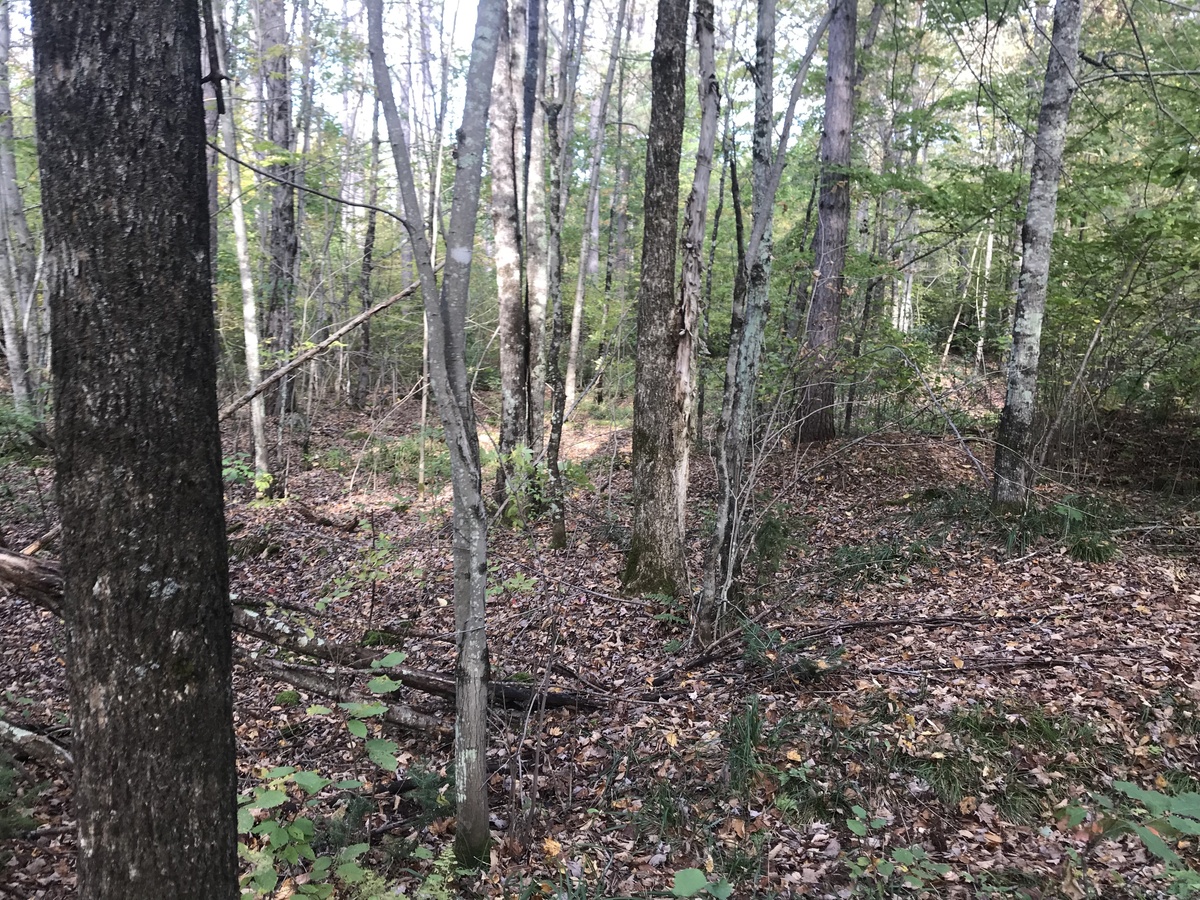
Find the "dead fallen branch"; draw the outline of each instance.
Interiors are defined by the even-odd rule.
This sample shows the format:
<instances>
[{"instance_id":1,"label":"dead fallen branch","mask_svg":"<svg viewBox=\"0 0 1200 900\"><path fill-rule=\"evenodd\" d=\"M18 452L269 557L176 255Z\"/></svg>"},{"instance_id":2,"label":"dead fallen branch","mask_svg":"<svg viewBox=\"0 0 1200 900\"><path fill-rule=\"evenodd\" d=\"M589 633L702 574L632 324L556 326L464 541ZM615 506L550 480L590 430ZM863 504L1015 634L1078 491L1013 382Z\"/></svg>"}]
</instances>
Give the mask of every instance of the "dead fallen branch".
<instances>
[{"instance_id":1,"label":"dead fallen branch","mask_svg":"<svg viewBox=\"0 0 1200 900\"><path fill-rule=\"evenodd\" d=\"M322 660L360 672L368 668L376 657L368 650L329 643L319 637L312 637L286 622L250 610L234 607L233 620L236 631L297 654ZM11 585L17 593L60 616L62 603L62 585L61 572L56 561L40 560L7 551L0 551L0 581ZM523 684L511 682L493 682L490 691L491 702L506 708L528 708L531 703L544 701L547 708L599 709L604 705L596 699L572 692L553 690L539 692ZM454 676L403 667L375 669L380 674L387 674L409 687L432 695L453 699L457 696ZM313 669L310 675L319 678L321 673ZM294 671L291 677L304 677Z\"/></svg>"},{"instance_id":2,"label":"dead fallen branch","mask_svg":"<svg viewBox=\"0 0 1200 900\"><path fill-rule=\"evenodd\" d=\"M46 736L17 726L0 718L0 741L16 758L38 762L58 767L73 768L73 757L68 750Z\"/></svg>"},{"instance_id":3,"label":"dead fallen branch","mask_svg":"<svg viewBox=\"0 0 1200 900\"><path fill-rule=\"evenodd\" d=\"M254 397L271 387L292 372L336 343L340 338L378 313L389 307L399 300L412 295L419 289L419 283L412 283L404 289L354 317L337 329L321 342L306 350L263 380L253 388L221 409L218 417L221 422L250 402ZM438 264L435 268L436 272L442 266Z\"/></svg>"},{"instance_id":4,"label":"dead fallen branch","mask_svg":"<svg viewBox=\"0 0 1200 900\"><path fill-rule=\"evenodd\" d=\"M58 616L62 617L62 583L60 570L57 562L37 559L31 556L6 550L0 550L0 581L15 592Z\"/></svg>"},{"instance_id":5,"label":"dead fallen branch","mask_svg":"<svg viewBox=\"0 0 1200 900\"><path fill-rule=\"evenodd\" d=\"M277 680L336 702L364 702L364 696L351 690L349 679L344 683L328 674L311 667L286 663L266 657L255 655L239 648L235 650L235 656L242 664L269 674ZM452 730L452 726L442 720L403 705L388 704L383 716L384 721L409 729L446 735Z\"/></svg>"}]
</instances>

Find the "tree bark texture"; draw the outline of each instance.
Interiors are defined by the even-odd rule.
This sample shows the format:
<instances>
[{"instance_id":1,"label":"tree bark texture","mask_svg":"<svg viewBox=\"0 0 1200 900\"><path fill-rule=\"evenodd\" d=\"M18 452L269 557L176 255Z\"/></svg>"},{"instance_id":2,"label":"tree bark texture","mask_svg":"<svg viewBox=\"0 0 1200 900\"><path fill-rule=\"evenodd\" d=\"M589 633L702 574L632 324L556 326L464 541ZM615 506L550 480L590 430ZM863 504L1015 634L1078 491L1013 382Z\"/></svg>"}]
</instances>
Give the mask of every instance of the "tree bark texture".
<instances>
[{"instance_id":1,"label":"tree bark texture","mask_svg":"<svg viewBox=\"0 0 1200 900\"><path fill-rule=\"evenodd\" d=\"M369 44L375 82L391 143L429 324L430 378L450 453L454 511L455 609L457 644L455 754L457 829L454 851L463 864L477 864L486 859L490 837L486 785L488 651L486 633L487 517L482 494L478 439L465 358L465 329L468 293L493 74L504 10L503 0L481 0L466 83L462 128L458 130L454 192L446 238L446 261L442 287L439 294L429 243L424 232L408 148L396 106L383 49L382 0L367 0Z\"/></svg>"},{"instance_id":2,"label":"tree bark texture","mask_svg":"<svg viewBox=\"0 0 1200 900\"><path fill-rule=\"evenodd\" d=\"M631 543L624 578L628 590L682 597L688 593L684 549L686 485L680 478L686 473L687 436L685 402L688 391L679 381L678 359L686 331L676 288L676 264L679 211L679 175L685 107L688 17L688 0L658 0L654 49L651 64L651 109L645 169L643 244L637 318L637 344L632 457L634 511Z\"/></svg>"},{"instance_id":3,"label":"tree bark texture","mask_svg":"<svg viewBox=\"0 0 1200 900\"><path fill-rule=\"evenodd\" d=\"M775 0L758 0L755 69L755 112L752 151L753 177L752 224L752 239L745 291L735 298L731 312L730 340L721 416L717 437L717 460L718 498L714 531L706 562L697 617L697 633L703 643L712 642L720 613L725 605L736 573L744 520L742 475L750 437L749 425L768 313L774 192L779 182L774 177L773 137Z\"/></svg>"},{"instance_id":4,"label":"tree bark texture","mask_svg":"<svg viewBox=\"0 0 1200 900\"><path fill-rule=\"evenodd\" d=\"M548 292L548 262L546 204L545 116L541 101L544 90L546 57L545 0L530 0L528 7L524 83L525 144L523 161L525 198L524 221L526 274L525 295L525 313L528 326L528 377L526 409L528 443L535 452L541 452L544 440L544 427L546 366L545 327Z\"/></svg>"},{"instance_id":5,"label":"tree bark texture","mask_svg":"<svg viewBox=\"0 0 1200 900\"><path fill-rule=\"evenodd\" d=\"M238 897L231 675L231 615L228 596L209 270L204 123L199 70L200 21L196 1L116 0L105 4L36 0L33 7L38 142L52 317L58 501L62 513L69 678L76 762L79 896L91 900Z\"/></svg>"},{"instance_id":6,"label":"tree bark texture","mask_svg":"<svg viewBox=\"0 0 1200 900\"><path fill-rule=\"evenodd\" d=\"M0 230L0 315L14 404L18 411L37 413L40 405L37 401L41 367L40 324L35 315L36 267L32 240L17 179L9 72L11 32L8 2L0 2Z\"/></svg>"},{"instance_id":7,"label":"tree bark texture","mask_svg":"<svg viewBox=\"0 0 1200 900\"><path fill-rule=\"evenodd\" d=\"M495 242L495 261L499 315L501 411L496 491L497 503L503 502L506 495L506 482L512 470L511 456L516 449L528 443L527 416L529 361L528 322L523 291L520 186L518 176L518 159L524 165L523 104L523 69L513 63L512 50L518 46L512 35L511 16L524 13L523 4L514 4L514 10L504 18L492 87L491 132L489 155L491 170L491 209Z\"/></svg>"},{"instance_id":8,"label":"tree bark texture","mask_svg":"<svg viewBox=\"0 0 1200 900\"><path fill-rule=\"evenodd\" d=\"M272 351L283 359L292 349L292 308L294 297L294 275L298 252L295 188L295 167L292 162L295 141L292 114L290 70L291 72L285 0L261 0L259 7L259 22L265 101L266 140L273 145L266 168L276 180L270 189L271 205L268 240L267 307L267 332ZM289 378L280 383L276 413L281 416L291 407Z\"/></svg>"},{"instance_id":9,"label":"tree bark texture","mask_svg":"<svg viewBox=\"0 0 1200 900\"><path fill-rule=\"evenodd\" d=\"M698 88L701 116L692 187L685 208L681 253L682 257L679 298L683 326L675 360L687 438L679 464L681 471L680 481L687 489L690 446L695 433L697 364L700 340L700 305L703 282L703 247L720 103L720 87L716 76L714 6L712 0L697 0L694 17L698 54Z\"/></svg>"},{"instance_id":10,"label":"tree bark texture","mask_svg":"<svg viewBox=\"0 0 1200 900\"><path fill-rule=\"evenodd\" d=\"M573 308L565 382L565 405L569 409L575 405L580 349L583 331L583 313L588 281L598 272L598 257L596 253L599 234L600 181L604 147L608 104L620 54L621 38L626 11L626 0L620 0L616 20L613 24L613 34L607 69L600 93L596 99L589 130L589 142L591 146L591 159L589 167L589 185L585 208L585 218L578 267L575 301Z\"/></svg>"},{"instance_id":11,"label":"tree bark texture","mask_svg":"<svg viewBox=\"0 0 1200 900\"><path fill-rule=\"evenodd\" d=\"M364 313L372 306L372 279L377 226L377 211L372 207L367 212L359 284L360 305ZM371 359L371 327L369 319L364 321L359 342L357 366L351 396L353 407L361 410L366 404L370 386ZM374 208L378 203L380 141L378 127L378 104L373 102L370 174L368 202Z\"/></svg>"},{"instance_id":12,"label":"tree bark texture","mask_svg":"<svg viewBox=\"0 0 1200 900\"><path fill-rule=\"evenodd\" d=\"M807 323L805 362L811 367L804 391L800 440L806 442L829 440L834 436L834 385L832 366L836 345L844 288L844 268L849 237L850 206L849 173L854 107L854 96L857 6L853 0L838 0L829 28L824 123L820 148L821 179L818 206L818 222L814 240L814 289Z\"/></svg>"},{"instance_id":13,"label":"tree bark texture","mask_svg":"<svg viewBox=\"0 0 1200 900\"><path fill-rule=\"evenodd\" d=\"M1075 78L1081 27L1081 0L1056 0L1052 39L1037 130L1029 196L1022 236L1022 258L1013 328L1013 340L1007 378L1006 400L997 434L992 504L1003 509L1024 506L1034 475L1028 459L1032 449L1041 335L1046 303L1059 180L1071 102L1077 86Z\"/></svg>"},{"instance_id":14,"label":"tree bark texture","mask_svg":"<svg viewBox=\"0 0 1200 900\"><path fill-rule=\"evenodd\" d=\"M258 317L258 307L249 250L249 241L241 188L241 171L234 159L238 152L234 116L234 99L231 80L226 113L220 125L227 154L227 169L230 188L230 205L242 298L243 339L248 389L255 392L261 381L261 348ZM256 481L259 485L271 475L267 445L265 400L260 391L251 400L251 435ZM228 54L226 36L220 0L215 1L214 15L221 23L217 41L220 69L224 71Z\"/></svg>"},{"instance_id":15,"label":"tree bark texture","mask_svg":"<svg viewBox=\"0 0 1200 900\"><path fill-rule=\"evenodd\" d=\"M559 454L566 409L566 388L561 363L561 351L564 335L562 234L568 199L569 174L573 169L571 138L573 131L575 88L579 71L590 0L584 0L581 18L576 21L573 0L566 0L558 82L558 96L546 105L546 134L552 162L546 205L548 212L547 245L547 297L551 318L551 330L546 356L546 374L552 401L549 435L546 446L549 517L551 521L551 547L564 548L567 543L565 520L565 492L559 464Z\"/></svg>"}]
</instances>

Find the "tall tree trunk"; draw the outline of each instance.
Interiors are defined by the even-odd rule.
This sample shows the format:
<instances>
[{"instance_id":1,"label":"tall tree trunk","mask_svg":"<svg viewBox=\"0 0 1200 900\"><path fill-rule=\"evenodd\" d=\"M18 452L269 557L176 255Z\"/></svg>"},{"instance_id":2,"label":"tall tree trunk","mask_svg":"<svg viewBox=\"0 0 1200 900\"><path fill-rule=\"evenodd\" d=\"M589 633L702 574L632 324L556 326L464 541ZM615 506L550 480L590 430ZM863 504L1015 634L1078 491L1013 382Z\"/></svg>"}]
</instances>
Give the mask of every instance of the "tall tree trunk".
<instances>
[{"instance_id":1,"label":"tall tree trunk","mask_svg":"<svg viewBox=\"0 0 1200 900\"><path fill-rule=\"evenodd\" d=\"M548 301L551 310L552 326L546 361L546 370L552 398L550 429L546 450L549 493L548 502L551 521L551 547L566 547L565 510L565 493L559 465L559 454L566 407L566 393L560 358L564 331L562 284L562 233L569 193L568 183L573 167L572 139L574 115L574 98L591 0L584 0L581 17L576 22L573 0L566 0L564 16L564 31L560 57L559 92L556 100L547 105L546 117L547 135L553 160L547 206L549 212L547 249Z\"/></svg>"},{"instance_id":2,"label":"tall tree trunk","mask_svg":"<svg viewBox=\"0 0 1200 900\"><path fill-rule=\"evenodd\" d=\"M8 0L0 0L0 229L0 311L6 355L15 406L20 411L37 413L36 398L40 366L39 323L32 314L35 304L36 280L30 265L33 261L33 247L17 179L9 72L11 33Z\"/></svg>"},{"instance_id":3,"label":"tall tree trunk","mask_svg":"<svg viewBox=\"0 0 1200 900\"><path fill-rule=\"evenodd\" d=\"M195 1L113 0L105 4L35 0L32 10L39 156L52 314L58 500L62 515L68 671L75 753L74 802L78 828L78 895L85 900L237 897L236 781L231 674L232 643L217 414L199 45L199 12Z\"/></svg>"},{"instance_id":4,"label":"tall tree trunk","mask_svg":"<svg viewBox=\"0 0 1200 900\"><path fill-rule=\"evenodd\" d=\"M626 0L620 0L616 20L613 24L613 34L607 69L595 106L589 128L589 139L592 154L589 169L589 186L585 209L585 219L579 259L575 300L573 309L565 381L565 405L570 410L575 402L584 306L587 282L597 271L598 257L594 260L599 229L600 179L605 140L607 109L620 53L622 32L626 11Z\"/></svg>"},{"instance_id":5,"label":"tall tree trunk","mask_svg":"<svg viewBox=\"0 0 1200 900\"><path fill-rule=\"evenodd\" d=\"M646 153L643 246L637 320L637 346L632 453L634 507L632 537L624 578L626 589L683 598L688 594L684 539L686 507L687 409L688 390L680 383L680 352L689 353L694 335L687 334L676 288L677 227L679 216L679 176L685 108L688 16L688 0L658 0L652 69L650 122Z\"/></svg>"},{"instance_id":6,"label":"tall tree trunk","mask_svg":"<svg viewBox=\"0 0 1200 900\"><path fill-rule=\"evenodd\" d=\"M253 391L261 381L260 343L257 304L249 250L248 235L241 188L241 173L236 162L231 158L227 160L230 189L230 206L233 225L242 301L243 334L248 388ZM263 394L257 394L251 401L251 429L256 485L267 484L271 476L267 446L265 402ZM224 144L230 157L238 156L234 114L235 104L234 93L231 86L227 100L227 110L221 125ZM224 73L227 63L228 45L220 0L214 0L214 18L218 25L217 44L220 68Z\"/></svg>"},{"instance_id":7,"label":"tall tree trunk","mask_svg":"<svg viewBox=\"0 0 1200 900\"><path fill-rule=\"evenodd\" d=\"M372 118L371 159L370 165L368 202L372 208L368 209L363 245L363 253L359 281L360 303L364 312L372 305L371 281L373 272L377 222L377 214L374 208L378 203L379 165L379 153L380 143L378 125L379 103L374 101ZM356 374L352 394L352 405L358 410L365 406L370 384L371 325L368 319L362 325Z\"/></svg>"},{"instance_id":8,"label":"tall tree trunk","mask_svg":"<svg viewBox=\"0 0 1200 900\"><path fill-rule=\"evenodd\" d=\"M729 597L745 540L742 530L746 519L743 473L750 437L750 422L769 305L774 200L779 185L792 117L812 58L831 18L828 12L815 28L793 84L784 125L777 146L773 148L775 0L759 0L757 14L756 53L753 75L755 84L755 112L752 145L752 221L749 245L744 247L737 171L730 156L731 182L740 260L735 283L721 417L716 438L718 494L715 522L706 562L696 618L698 638L706 644L714 638L719 616Z\"/></svg>"},{"instance_id":9,"label":"tall tree trunk","mask_svg":"<svg viewBox=\"0 0 1200 900\"><path fill-rule=\"evenodd\" d=\"M268 267L266 291L267 309L267 331L272 350L284 363L291 350L292 308L294 297L294 269L298 250L297 241L293 154L295 147L291 102L290 57L284 0L260 0L259 18L265 105L266 140L273 145L266 169L277 180L270 188L271 212L268 230ZM276 408L281 420L291 406L290 378L281 382Z\"/></svg>"},{"instance_id":10,"label":"tall tree trunk","mask_svg":"<svg viewBox=\"0 0 1200 900\"><path fill-rule=\"evenodd\" d=\"M681 242L682 268L679 289L682 326L676 364L687 438L679 463L681 473L679 480L686 492L688 483L689 449L695 434L697 363L700 340L700 305L703 282L703 246L721 93L716 74L714 8L712 0L697 0L695 12L695 30L698 48L698 87L701 115L693 183L684 211L684 229Z\"/></svg>"},{"instance_id":11,"label":"tall tree trunk","mask_svg":"<svg viewBox=\"0 0 1200 900\"><path fill-rule=\"evenodd\" d=\"M978 283L979 297L977 321L979 332L975 352L975 366L979 373L983 374L985 370L985 357L984 357L990 289L990 282L994 245L994 230L991 223L989 224L982 277Z\"/></svg>"},{"instance_id":12,"label":"tall tree trunk","mask_svg":"<svg viewBox=\"0 0 1200 900\"><path fill-rule=\"evenodd\" d=\"M1041 335L1046 301L1059 180L1071 101L1076 88L1075 76L1081 29L1081 0L1056 0L1052 40L1043 91L1022 241L1022 263L1014 318L1012 350L1008 370L1006 399L997 434L992 504L999 508L1020 508L1025 504L1033 476L1028 457L1032 448Z\"/></svg>"},{"instance_id":13,"label":"tall tree trunk","mask_svg":"<svg viewBox=\"0 0 1200 900\"><path fill-rule=\"evenodd\" d=\"M545 142L545 115L541 99L544 93L547 41L545 24L546 0L529 0L528 12L526 67L524 78L526 139L524 160L526 200L525 208L526 266L525 308L528 325L528 396L526 404L528 442L539 453L544 443L546 364L545 328L548 297L547 193Z\"/></svg>"},{"instance_id":14,"label":"tall tree trunk","mask_svg":"<svg viewBox=\"0 0 1200 900\"><path fill-rule=\"evenodd\" d=\"M449 225L446 236L447 250L442 288L439 295L430 246L420 222L420 208L410 157L395 101L383 49L382 0L367 0L370 53L376 87L386 122L407 217L406 222L418 269L430 332L430 376L450 454L454 509L455 609L457 643L455 757L457 829L454 849L461 863L475 865L488 858L489 827L486 784L488 651L486 633L487 517L483 499L478 440L465 359L465 330L468 292L493 73L504 9L503 0L480 0L465 92L463 119L456 149L456 173Z\"/></svg>"},{"instance_id":15,"label":"tall tree trunk","mask_svg":"<svg viewBox=\"0 0 1200 900\"><path fill-rule=\"evenodd\" d=\"M836 346L842 299L850 215L849 168L853 125L857 5L853 0L838 0L829 29L829 37L824 122L821 141L821 180L818 221L814 242L815 283L806 328L806 359L811 368L804 391L800 437L805 442L829 440L834 436L834 384L832 367Z\"/></svg>"},{"instance_id":16,"label":"tall tree trunk","mask_svg":"<svg viewBox=\"0 0 1200 900\"><path fill-rule=\"evenodd\" d=\"M735 302L731 313L730 343L721 416L717 437L717 458L718 496L715 526L705 567L697 619L697 635L707 645L714 638L719 612L727 599L734 578L742 518L737 513L743 488L742 473L748 440L747 425L757 379L758 364L765 330L771 263L773 196L770 183L773 165L774 41L776 13L776 0L759 0L757 14L756 54L753 72L755 87L755 108L752 154L753 171L752 234L759 238L747 263L746 290Z\"/></svg>"},{"instance_id":17,"label":"tall tree trunk","mask_svg":"<svg viewBox=\"0 0 1200 900\"><path fill-rule=\"evenodd\" d=\"M496 490L497 504L506 498L506 482L512 471L512 453L528 442L526 402L528 398L528 330L522 274L521 195L518 160L524 165L523 107L524 93L523 45L513 37L512 19L524 15L524 3L514 2L502 28L492 88L491 137L489 152L491 171L491 208L495 239L495 260L499 317L501 412ZM513 51L519 47L522 53L513 60Z\"/></svg>"}]
</instances>

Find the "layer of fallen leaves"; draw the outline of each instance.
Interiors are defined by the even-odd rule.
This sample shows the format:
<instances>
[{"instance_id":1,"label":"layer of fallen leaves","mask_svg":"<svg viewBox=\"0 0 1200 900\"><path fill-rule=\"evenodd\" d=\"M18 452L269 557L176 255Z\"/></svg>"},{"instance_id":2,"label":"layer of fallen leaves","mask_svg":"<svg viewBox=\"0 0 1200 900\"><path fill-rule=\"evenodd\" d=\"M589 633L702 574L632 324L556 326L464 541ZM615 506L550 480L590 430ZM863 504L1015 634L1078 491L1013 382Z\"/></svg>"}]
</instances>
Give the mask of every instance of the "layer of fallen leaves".
<instances>
[{"instance_id":1,"label":"layer of fallen leaves","mask_svg":"<svg viewBox=\"0 0 1200 900\"><path fill-rule=\"evenodd\" d=\"M568 426L567 451L593 482L572 496L570 548L550 553L541 523L491 529L490 642L494 675L603 701L600 712L534 709L492 713L491 796L495 842L488 870L457 878L459 896L551 897L586 884L589 897L641 897L670 890L675 872L695 867L733 883L736 896L849 896L856 888L886 895L970 896L1019 889L1030 897L1138 896L1159 889L1159 862L1132 838L1105 839L1093 815L1072 826L1065 812L1122 779L1165 791L1196 790L1200 780L1200 570L1195 549L1196 508L1178 500L1164 512L1145 494L1123 493L1119 500L1147 517L1116 535L1121 553L1108 564L1076 562L1050 534L1014 549L998 525L938 511L937 500L981 490L974 468L953 440L897 434L777 456L762 466L755 488L769 533L744 569L740 611L724 620L729 635L708 654L690 646L689 604L623 595L619 580L629 525L628 434L596 422ZM448 487L439 484L420 496L409 471L361 466L362 434L401 439L411 427L398 415L377 423L339 413L314 430L303 467L294 459L284 501L256 501L248 486L230 486L228 507L233 593L342 646L406 651L406 665L450 673L454 654ZM401 893L414 893L454 835L445 777L452 755L445 739L405 733L371 722L371 735L397 741L400 769L391 774L372 763L335 704L252 667L235 671L239 769L244 790L275 766L294 766L364 786L320 793L323 833L372 844L369 865ZM0 603L0 704L6 717L61 736L66 719L62 629L53 618L16 598ZM35 831L0 846L0 897L60 897L73 889L70 784L60 773L29 772ZM11 546L27 543L52 525L46 469L16 472L4 512ZM703 565L712 471L702 458L694 467L689 536L694 577ZM907 860L913 847L950 870L916 890L883 878L888 860ZM394 698L449 721L451 704L411 690ZM274 657L277 651L243 641L245 650ZM1176 850L1194 861L1197 849L1185 841Z\"/></svg>"}]
</instances>

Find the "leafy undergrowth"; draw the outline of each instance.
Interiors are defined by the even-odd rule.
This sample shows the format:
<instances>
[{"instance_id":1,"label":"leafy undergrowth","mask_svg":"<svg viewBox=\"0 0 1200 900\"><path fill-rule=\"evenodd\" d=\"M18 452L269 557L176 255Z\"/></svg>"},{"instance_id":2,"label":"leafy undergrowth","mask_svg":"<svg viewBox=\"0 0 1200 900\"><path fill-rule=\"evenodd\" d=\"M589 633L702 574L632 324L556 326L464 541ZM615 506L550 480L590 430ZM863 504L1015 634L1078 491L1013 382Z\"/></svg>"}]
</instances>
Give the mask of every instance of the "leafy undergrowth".
<instances>
[{"instance_id":1,"label":"leafy undergrowth","mask_svg":"<svg viewBox=\"0 0 1200 900\"><path fill-rule=\"evenodd\" d=\"M952 441L894 434L781 456L765 465L756 490L769 499L743 579L742 609L726 616L727 636L707 655L689 645L688 607L659 597L623 598L618 578L629 527L628 433L585 422L565 436L579 483L570 507L571 546L551 553L542 526L492 528L490 628L493 673L514 683L571 692L602 704L595 712L534 707L492 713L491 800L495 841L487 870L463 874L448 852L454 832L449 744L445 736L399 731L363 707L347 708L263 669L239 664L235 675L246 869L259 896L595 898L681 896L1141 897L1185 893L1198 853L1187 805L1200 787L1200 577L1194 500L1123 494L1048 489L1038 507L1016 521L992 518L971 464ZM339 645L424 670L451 672L453 660L449 496L443 482L424 498L416 491L411 432L397 417L384 434L364 419L339 413L313 434L305 466L291 474L286 501L254 501L252 485L230 484L228 511L235 595ZM24 775L37 785L0 795L39 825L0 843L0 897L66 897L74 882L69 790L62 774L34 766ZM61 733L64 711L62 629L50 616L14 598L1 607L3 717ZM17 545L52 525L45 470L25 469L2 502ZM692 572L702 565L713 473L701 458L693 476ZM449 722L449 702L403 688L386 697ZM239 637L242 649L288 663L284 655Z\"/></svg>"}]
</instances>

